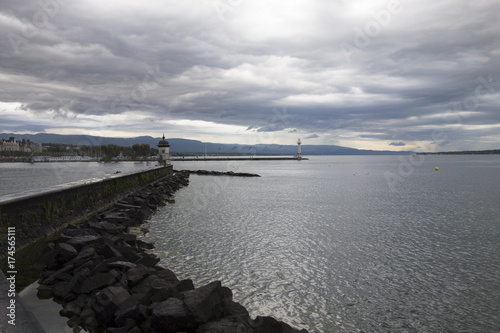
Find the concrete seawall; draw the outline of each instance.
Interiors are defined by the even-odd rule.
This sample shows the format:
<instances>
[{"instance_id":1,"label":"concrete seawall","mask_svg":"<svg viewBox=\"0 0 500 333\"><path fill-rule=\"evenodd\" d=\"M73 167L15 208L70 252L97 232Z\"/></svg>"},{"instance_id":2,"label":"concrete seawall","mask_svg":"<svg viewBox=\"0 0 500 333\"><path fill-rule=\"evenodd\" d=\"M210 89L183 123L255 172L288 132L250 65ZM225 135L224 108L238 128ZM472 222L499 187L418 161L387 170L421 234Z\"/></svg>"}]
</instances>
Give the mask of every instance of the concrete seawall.
<instances>
[{"instance_id":1,"label":"concrete seawall","mask_svg":"<svg viewBox=\"0 0 500 333\"><path fill-rule=\"evenodd\" d=\"M15 246L17 250L39 239L47 236L59 230L68 224L77 223L84 220L143 187L169 176L173 173L172 165L129 174L117 174L101 178L96 178L60 185L53 186L48 188L0 196L0 235L7 235L8 230L15 230ZM7 255L7 237L0 237L0 259Z\"/></svg>"}]
</instances>

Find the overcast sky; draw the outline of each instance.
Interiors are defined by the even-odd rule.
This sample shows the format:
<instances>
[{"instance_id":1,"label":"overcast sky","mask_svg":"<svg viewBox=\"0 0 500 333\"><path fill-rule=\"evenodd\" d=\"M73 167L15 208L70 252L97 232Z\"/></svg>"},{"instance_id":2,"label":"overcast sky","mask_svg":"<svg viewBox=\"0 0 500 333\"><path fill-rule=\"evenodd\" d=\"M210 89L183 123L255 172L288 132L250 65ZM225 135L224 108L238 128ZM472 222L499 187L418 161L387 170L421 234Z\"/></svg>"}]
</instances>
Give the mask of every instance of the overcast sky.
<instances>
[{"instance_id":1,"label":"overcast sky","mask_svg":"<svg viewBox=\"0 0 500 333\"><path fill-rule=\"evenodd\" d=\"M293 144L300 137L305 144L332 144L364 149L433 151L500 148L500 2L496 0L397 0L224 0L140 1L0 0L0 132L78 134L127 137L144 135L186 138L212 142L254 144Z\"/></svg>"}]
</instances>

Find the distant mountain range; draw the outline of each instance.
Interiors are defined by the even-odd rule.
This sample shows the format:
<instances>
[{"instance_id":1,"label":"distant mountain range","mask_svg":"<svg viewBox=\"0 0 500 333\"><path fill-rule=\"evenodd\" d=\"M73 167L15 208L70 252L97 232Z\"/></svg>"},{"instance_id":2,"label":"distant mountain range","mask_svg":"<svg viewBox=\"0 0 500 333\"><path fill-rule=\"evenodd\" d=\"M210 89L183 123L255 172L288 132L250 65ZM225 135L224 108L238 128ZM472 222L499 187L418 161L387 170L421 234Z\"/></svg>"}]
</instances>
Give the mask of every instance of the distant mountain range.
<instances>
[{"instance_id":1,"label":"distant mountain range","mask_svg":"<svg viewBox=\"0 0 500 333\"><path fill-rule=\"evenodd\" d=\"M174 138L167 138L171 146L170 148L171 152L182 153L203 153L207 152L207 154L222 153L257 154L280 155L295 155L297 152L297 145L258 144L254 145L228 144L205 142L194 140ZM22 134L0 133L0 138L6 139L10 137L14 137L18 140L26 139L38 143L56 143L72 145L87 145L96 146L112 144L123 146L131 146L134 144L148 144L152 147L156 147L161 138L160 137L142 136L131 138L100 137L87 135L63 135L43 133L33 134ZM392 155L411 154L414 152L406 151L386 151L364 150L333 145L311 145L303 144L301 150L303 155Z\"/></svg>"}]
</instances>

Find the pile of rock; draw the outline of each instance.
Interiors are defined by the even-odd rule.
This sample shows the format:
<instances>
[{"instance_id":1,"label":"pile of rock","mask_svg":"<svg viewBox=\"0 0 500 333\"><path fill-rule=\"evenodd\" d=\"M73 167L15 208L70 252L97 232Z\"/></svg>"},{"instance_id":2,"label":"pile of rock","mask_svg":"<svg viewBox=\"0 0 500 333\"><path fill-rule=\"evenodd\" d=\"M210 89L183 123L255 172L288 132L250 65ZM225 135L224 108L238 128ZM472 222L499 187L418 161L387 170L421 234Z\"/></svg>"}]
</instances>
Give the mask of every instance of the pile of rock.
<instances>
[{"instance_id":1,"label":"pile of rock","mask_svg":"<svg viewBox=\"0 0 500 333\"><path fill-rule=\"evenodd\" d=\"M204 175L215 176L225 176L246 177L260 177L260 175L256 174L249 173L235 172L231 171L225 172L216 171L200 170L182 170L182 172L186 172L192 174Z\"/></svg>"},{"instance_id":2,"label":"pile of rock","mask_svg":"<svg viewBox=\"0 0 500 333\"><path fill-rule=\"evenodd\" d=\"M62 315L70 318L68 324L76 330L81 327L90 332L158 332L263 333L278 332L289 333L302 332L270 317L258 317L253 321L244 307L232 300L232 291L216 281L195 289L192 280L179 280L171 270L158 266L159 259L146 251L153 246L140 240L135 235L128 233L128 228L140 224L159 204L164 203L173 192L188 183L188 173L178 173L167 180L150 186L140 192L116 204L111 210L100 214L88 222L68 227L54 243L49 244L41 259L47 267L40 276L38 294L40 298L53 298L63 305Z\"/></svg>"}]
</instances>

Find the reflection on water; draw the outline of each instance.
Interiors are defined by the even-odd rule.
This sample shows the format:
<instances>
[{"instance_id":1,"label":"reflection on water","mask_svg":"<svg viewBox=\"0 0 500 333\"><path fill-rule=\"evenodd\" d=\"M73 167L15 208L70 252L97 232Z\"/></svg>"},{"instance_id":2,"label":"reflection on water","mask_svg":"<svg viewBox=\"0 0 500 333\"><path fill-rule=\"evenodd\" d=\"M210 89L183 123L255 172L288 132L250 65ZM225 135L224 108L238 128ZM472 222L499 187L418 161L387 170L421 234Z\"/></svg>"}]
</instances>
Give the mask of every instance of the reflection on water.
<instances>
[{"instance_id":1,"label":"reflection on water","mask_svg":"<svg viewBox=\"0 0 500 333\"><path fill-rule=\"evenodd\" d=\"M113 174L118 171L125 172L139 171L145 169L153 168L156 162L118 162L114 163L92 162L54 162L52 163L0 163L0 195L25 191L28 190L44 188L49 186L67 183L80 180L105 176L107 174Z\"/></svg>"},{"instance_id":2,"label":"reflection on water","mask_svg":"<svg viewBox=\"0 0 500 333\"><path fill-rule=\"evenodd\" d=\"M184 278L192 278L198 286L218 278L235 292L235 300L246 306L254 317L261 314L270 315L313 332L359 331L378 332L488 332L500 330L500 253L498 246L500 238L500 207L497 199L500 193L500 165L498 157L487 160L450 157L429 157L412 172L407 173L392 191L384 174L388 170L397 174L400 161L397 157L358 157L322 157L300 162L253 162L244 166L228 162L203 162L205 166L180 163L175 168L233 170L259 173L264 177L251 179L223 177L191 176L191 184L176 194L176 204L162 209L150 220L147 238L154 241L162 264L172 269ZM437 162L440 172L433 171Z\"/></svg>"},{"instance_id":3,"label":"reflection on water","mask_svg":"<svg viewBox=\"0 0 500 333\"><path fill-rule=\"evenodd\" d=\"M172 269L182 278L192 278L197 286L218 279L233 290L235 300L246 306L253 315L270 315L312 332L494 332L500 331L500 207L497 202L500 192L500 158L496 156L428 156L419 166L401 171L401 159L391 156L335 156L331 157L313 157L308 161L196 162L173 162L176 169L204 169L260 173L262 178L191 176L191 184L176 193L176 203L162 208L150 219L147 238L154 241L162 264ZM21 179L25 190L44 183L42 187L102 175L89 171L94 167L101 173L127 172L142 166L131 163L109 164L63 163L58 166L44 165L27 165L23 174L18 166L0 165L1 191L16 192L5 186L13 176ZM395 185L389 186L387 171L400 177ZM47 331L59 333L69 329L62 324ZM22 291L23 297L34 294L34 289ZM49 305L34 301L44 311ZM55 320L45 312L38 317Z\"/></svg>"}]
</instances>

